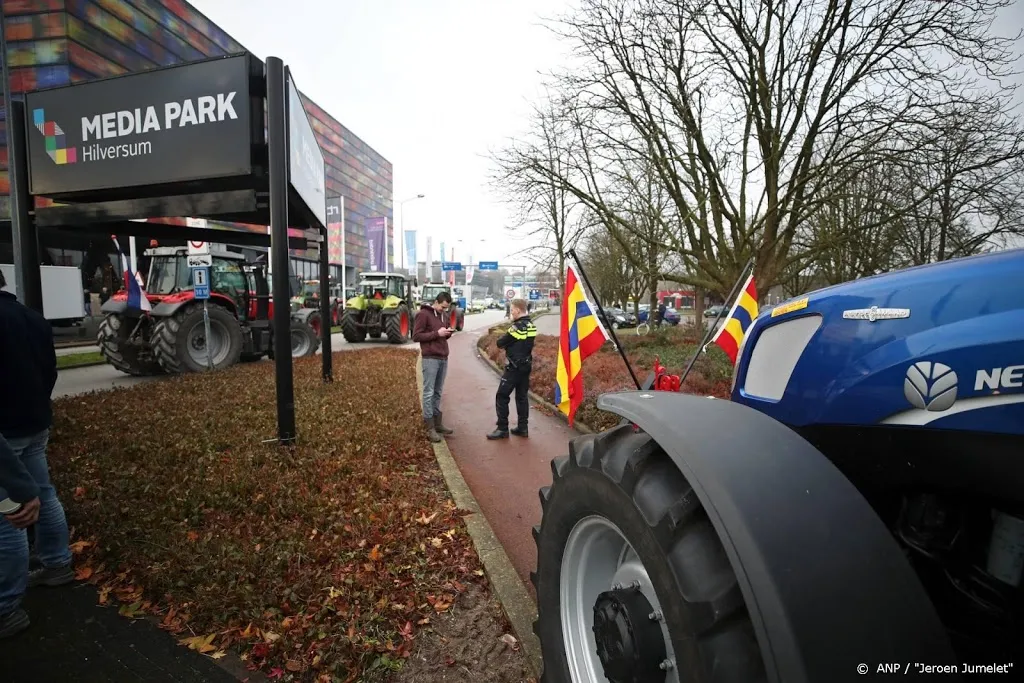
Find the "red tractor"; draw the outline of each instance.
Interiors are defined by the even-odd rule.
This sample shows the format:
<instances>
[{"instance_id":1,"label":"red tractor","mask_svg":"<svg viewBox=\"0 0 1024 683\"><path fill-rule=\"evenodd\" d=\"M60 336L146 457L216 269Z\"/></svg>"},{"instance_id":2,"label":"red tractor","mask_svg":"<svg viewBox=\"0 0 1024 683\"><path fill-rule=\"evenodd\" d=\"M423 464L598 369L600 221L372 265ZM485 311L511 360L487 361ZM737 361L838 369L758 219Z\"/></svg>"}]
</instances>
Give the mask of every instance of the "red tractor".
<instances>
[{"instance_id":1,"label":"red tractor","mask_svg":"<svg viewBox=\"0 0 1024 683\"><path fill-rule=\"evenodd\" d=\"M118 292L102 306L104 317L97 335L98 345L107 362L123 372L133 375L176 374L207 371L208 348L214 369L229 367L241 361L254 361L273 356L273 307L264 264L248 264L240 254L226 251L213 251L210 272L210 297L207 303L211 338L206 338L202 302L194 298L192 270L187 263L187 249L183 247L157 247L144 252L151 259L145 291L153 310L147 313L127 307L127 292ZM314 355L319 347L321 324L319 310L300 308L291 312L291 345L293 358Z\"/></svg>"}]
</instances>

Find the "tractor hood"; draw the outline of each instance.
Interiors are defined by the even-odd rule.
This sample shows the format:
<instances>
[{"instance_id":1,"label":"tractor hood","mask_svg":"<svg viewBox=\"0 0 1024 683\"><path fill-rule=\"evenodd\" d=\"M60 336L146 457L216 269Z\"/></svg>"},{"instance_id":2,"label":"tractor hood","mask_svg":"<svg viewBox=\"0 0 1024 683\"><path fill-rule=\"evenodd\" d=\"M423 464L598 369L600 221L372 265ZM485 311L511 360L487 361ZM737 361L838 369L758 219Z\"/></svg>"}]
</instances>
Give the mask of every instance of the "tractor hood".
<instances>
[{"instance_id":1,"label":"tractor hood","mask_svg":"<svg viewBox=\"0 0 1024 683\"><path fill-rule=\"evenodd\" d=\"M1024 434L1024 250L1013 250L954 260L893 272L823 289L761 312L748 331L737 360L733 398L792 426L884 424Z\"/></svg>"}]
</instances>

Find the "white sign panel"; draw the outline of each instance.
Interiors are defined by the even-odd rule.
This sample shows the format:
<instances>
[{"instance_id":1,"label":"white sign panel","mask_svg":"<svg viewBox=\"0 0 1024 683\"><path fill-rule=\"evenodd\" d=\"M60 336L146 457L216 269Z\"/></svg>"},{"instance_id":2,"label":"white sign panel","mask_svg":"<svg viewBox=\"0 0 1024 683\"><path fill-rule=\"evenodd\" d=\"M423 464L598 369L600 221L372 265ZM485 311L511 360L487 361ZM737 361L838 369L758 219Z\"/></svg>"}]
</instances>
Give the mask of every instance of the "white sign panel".
<instances>
[{"instance_id":1,"label":"white sign panel","mask_svg":"<svg viewBox=\"0 0 1024 683\"><path fill-rule=\"evenodd\" d=\"M288 81L289 155L289 172L291 184L306 205L323 225L327 225L326 208L325 175L325 161L293 80L289 74Z\"/></svg>"}]
</instances>

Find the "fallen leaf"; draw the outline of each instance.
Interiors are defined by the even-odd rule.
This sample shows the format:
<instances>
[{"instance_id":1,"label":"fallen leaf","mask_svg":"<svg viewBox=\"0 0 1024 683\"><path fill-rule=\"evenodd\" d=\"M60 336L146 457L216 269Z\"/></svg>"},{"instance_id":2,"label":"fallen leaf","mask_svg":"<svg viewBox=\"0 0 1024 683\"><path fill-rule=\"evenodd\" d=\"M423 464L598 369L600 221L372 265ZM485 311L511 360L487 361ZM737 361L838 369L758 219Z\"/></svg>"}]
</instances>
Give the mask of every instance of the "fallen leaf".
<instances>
[{"instance_id":1,"label":"fallen leaf","mask_svg":"<svg viewBox=\"0 0 1024 683\"><path fill-rule=\"evenodd\" d=\"M380 544L374 546L371 550L369 554L369 559L372 561L378 561L380 558Z\"/></svg>"},{"instance_id":2,"label":"fallen leaf","mask_svg":"<svg viewBox=\"0 0 1024 683\"><path fill-rule=\"evenodd\" d=\"M443 543L442 539L438 537L435 537L430 539L431 544L436 548L440 548L441 547Z\"/></svg>"},{"instance_id":3,"label":"fallen leaf","mask_svg":"<svg viewBox=\"0 0 1024 683\"><path fill-rule=\"evenodd\" d=\"M222 650L218 650L220 651L215 652L210 655L212 659L218 660L226 656L226 652Z\"/></svg>"},{"instance_id":4,"label":"fallen leaf","mask_svg":"<svg viewBox=\"0 0 1024 683\"><path fill-rule=\"evenodd\" d=\"M511 647L514 651L518 651L519 645L517 639L513 635L509 634L505 634L499 639Z\"/></svg>"},{"instance_id":5,"label":"fallen leaf","mask_svg":"<svg viewBox=\"0 0 1024 683\"><path fill-rule=\"evenodd\" d=\"M452 603L441 600L439 600L434 603L434 609L438 612L443 612L450 607Z\"/></svg>"},{"instance_id":6,"label":"fallen leaf","mask_svg":"<svg viewBox=\"0 0 1024 683\"><path fill-rule=\"evenodd\" d=\"M425 513L416 519L417 522L422 525L428 525L438 516L439 512L435 512L428 517Z\"/></svg>"},{"instance_id":7,"label":"fallen leaf","mask_svg":"<svg viewBox=\"0 0 1024 683\"><path fill-rule=\"evenodd\" d=\"M86 565L81 567L77 568L75 572L75 576L76 580L82 581L87 580L93 575L94 571L91 566Z\"/></svg>"},{"instance_id":8,"label":"fallen leaf","mask_svg":"<svg viewBox=\"0 0 1024 683\"><path fill-rule=\"evenodd\" d=\"M301 663L295 660L290 659L286 661L286 668L288 671L297 672L302 671L303 668Z\"/></svg>"},{"instance_id":9,"label":"fallen leaf","mask_svg":"<svg viewBox=\"0 0 1024 683\"><path fill-rule=\"evenodd\" d=\"M193 542L198 541L199 535L195 530L191 530L187 532L187 537L189 541Z\"/></svg>"},{"instance_id":10,"label":"fallen leaf","mask_svg":"<svg viewBox=\"0 0 1024 683\"><path fill-rule=\"evenodd\" d=\"M81 540L70 544L70 549L73 554L81 554L85 549L94 545L94 543L90 541Z\"/></svg>"}]
</instances>

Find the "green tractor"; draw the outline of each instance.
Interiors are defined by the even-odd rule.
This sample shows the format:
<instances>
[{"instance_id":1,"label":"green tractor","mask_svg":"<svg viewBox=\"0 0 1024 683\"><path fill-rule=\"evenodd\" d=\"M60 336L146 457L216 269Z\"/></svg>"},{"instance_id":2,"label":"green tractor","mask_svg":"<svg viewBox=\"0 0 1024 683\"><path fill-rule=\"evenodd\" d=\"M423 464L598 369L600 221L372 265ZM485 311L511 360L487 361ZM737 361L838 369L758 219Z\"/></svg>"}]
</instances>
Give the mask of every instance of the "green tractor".
<instances>
[{"instance_id":1,"label":"green tractor","mask_svg":"<svg viewBox=\"0 0 1024 683\"><path fill-rule=\"evenodd\" d=\"M365 272L360 274L360 279L355 296L346 301L341 320L342 331L345 339L350 343L364 342L367 335L375 339L385 335L390 343L403 344L410 341L413 315L409 305L412 299L412 280L401 273Z\"/></svg>"},{"instance_id":2,"label":"green tractor","mask_svg":"<svg viewBox=\"0 0 1024 683\"><path fill-rule=\"evenodd\" d=\"M465 312L457 306L458 301L453 295L452 288L450 285L442 283L426 283L420 288L419 301L419 305L428 305L432 303L441 292L447 292L452 298L452 304L448 312L442 315L442 322L445 326L454 328L457 331L463 331Z\"/></svg>"}]
</instances>

